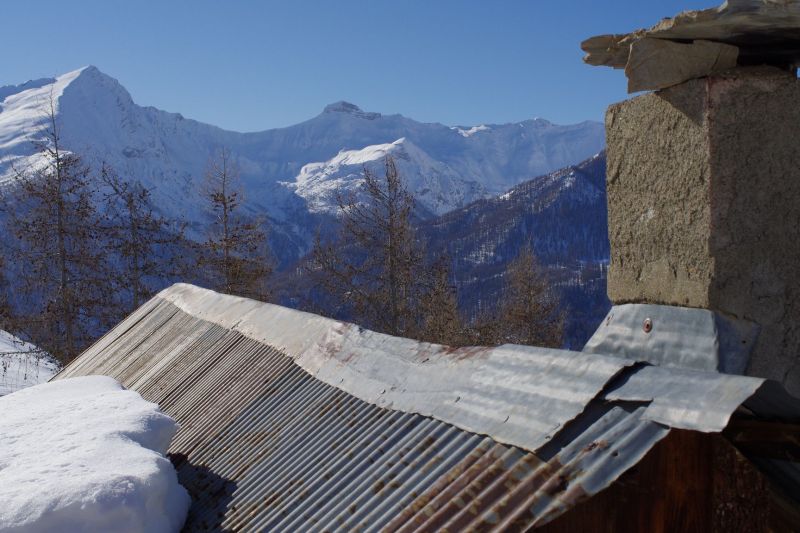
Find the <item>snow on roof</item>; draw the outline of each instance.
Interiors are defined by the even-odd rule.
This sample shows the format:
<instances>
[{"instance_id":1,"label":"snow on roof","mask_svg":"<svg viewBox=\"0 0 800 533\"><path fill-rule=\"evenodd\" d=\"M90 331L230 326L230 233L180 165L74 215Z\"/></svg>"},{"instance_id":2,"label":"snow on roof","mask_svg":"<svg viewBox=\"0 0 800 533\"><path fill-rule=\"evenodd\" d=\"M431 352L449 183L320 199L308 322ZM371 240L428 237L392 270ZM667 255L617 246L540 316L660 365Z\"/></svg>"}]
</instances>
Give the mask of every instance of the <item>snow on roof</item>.
<instances>
[{"instance_id":1,"label":"snow on roof","mask_svg":"<svg viewBox=\"0 0 800 533\"><path fill-rule=\"evenodd\" d=\"M719 431L743 402L754 412L773 415L765 380L699 371L681 370L681 394L641 398L651 380L664 378L645 371L648 366L624 358L517 346L454 349L370 332L356 326L289 309L179 284L161 292L65 369L57 378L96 373L111 375L156 403L183 425L170 446L181 482L195 497L187 526L256 530L361 529L368 530L501 528L507 519L524 528L539 526L609 486L675 427L707 432Z\"/></svg>"},{"instance_id":2,"label":"snow on roof","mask_svg":"<svg viewBox=\"0 0 800 533\"><path fill-rule=\"evenodd\" d=\"M32 344L23 341L4 331L0 330L0 397L23 388L46 382L59 371L59 364L50 356Z\"/></svg>"},{"instance_id":3,"label":"snow on roof","mask_svg":"<svg viewBox=\"0 0 800 533\"><path fill-rule=\"evenodd\" d=\"M37 385L0 398L0 530L39 531L169 532L180 530L189 505L188 493L178 484L174 468L163 455L177 429L175 422L154 404L143 400L138 393L126 390L114 379L100 376L89 376Z\"/></svg>"}]
</instances>

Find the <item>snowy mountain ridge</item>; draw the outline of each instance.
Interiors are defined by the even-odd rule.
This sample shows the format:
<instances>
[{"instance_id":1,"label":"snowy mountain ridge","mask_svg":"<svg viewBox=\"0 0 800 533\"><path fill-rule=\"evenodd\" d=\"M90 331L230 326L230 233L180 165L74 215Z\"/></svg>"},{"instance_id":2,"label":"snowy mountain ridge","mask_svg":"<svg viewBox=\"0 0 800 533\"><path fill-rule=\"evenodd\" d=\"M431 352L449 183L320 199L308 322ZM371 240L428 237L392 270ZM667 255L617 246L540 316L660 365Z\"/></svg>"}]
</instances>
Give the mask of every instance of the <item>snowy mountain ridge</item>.
<instances>
[{"instance_id":1,"label":"snowy mountain ridge","mask_svg":"<svg viewBox=\"0 0 800 533\"><path fill-rule=\"evenodd\" d=\"M335 214L338 210L337 194L356 194L363 179L363 168L378 176L382 175L385 157L392 156L408 189L425 210L436 215L440 215L465 204L469 200L487 196L486 189L479 182L468 182L447 164L435 160L406 138L401 138L393 142L369 146L359 150L344 150L328 161L305 165L293 182L283 182L305 201L311 213L323 213Z\"/></svg>"},{"instance_id":2,"label":"snowy mountain ridge","mask_svg":"<svg viewBox=\"0 0 800 533\"><path fill-rule=\"evenodd\" d=\"M326 106L322 113L302 123L288 127L249 133L232 132L151 107L138 106L121 84L94 67L86 67L60 76L0 88L0 182L10 180L17 171L36 164L37 158L31 141L41 136L51 95L65 148L81 154L93 168L105 161L126 177L137 179L154 190L154 199L160 209L200 225L207 217L198 187L210 158L222 147L228 148L239 166L248 209L266 214L273 221L273 235L294 243L296 256L312 234L316 214L336 211L332 192L338 184L351 188L358 183L362 163L375 170L381 157L389 152L396 157L412 191L431 215L443 213L476 200L499 194L521 182L583 160L604 148L604 127L595 121L560 127L541 119L509 124L452 127L435 123L422 123L406 117L365 111L354 104L342 101Z\"/></svg>"}]
</instances>

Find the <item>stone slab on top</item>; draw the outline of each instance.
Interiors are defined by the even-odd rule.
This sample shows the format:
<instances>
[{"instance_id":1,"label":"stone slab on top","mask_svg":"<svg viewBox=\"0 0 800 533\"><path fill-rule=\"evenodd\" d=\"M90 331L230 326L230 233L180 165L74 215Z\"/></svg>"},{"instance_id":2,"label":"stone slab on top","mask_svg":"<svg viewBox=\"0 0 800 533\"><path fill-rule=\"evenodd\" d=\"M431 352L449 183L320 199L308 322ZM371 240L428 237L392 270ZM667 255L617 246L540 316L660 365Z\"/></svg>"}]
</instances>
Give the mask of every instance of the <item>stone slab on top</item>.
<instances>
[{"instance_id":1,"label":"stone slab on top","mask_svg":"<svg viewBox=\"0 0 800 533\"><path fill-rule=\"evenodd\" d=\"M587 53L583 60L589 64L624 69L629 80L629 92L663 89L689 80L721 72L737 66L768 65L794 70L800 62L800 0L730 0L717 8L684 12L674 17L664 19L650 29L640 29L627 34L595 36L584 41L580 47Z\"/></svg>"}]
</instances>

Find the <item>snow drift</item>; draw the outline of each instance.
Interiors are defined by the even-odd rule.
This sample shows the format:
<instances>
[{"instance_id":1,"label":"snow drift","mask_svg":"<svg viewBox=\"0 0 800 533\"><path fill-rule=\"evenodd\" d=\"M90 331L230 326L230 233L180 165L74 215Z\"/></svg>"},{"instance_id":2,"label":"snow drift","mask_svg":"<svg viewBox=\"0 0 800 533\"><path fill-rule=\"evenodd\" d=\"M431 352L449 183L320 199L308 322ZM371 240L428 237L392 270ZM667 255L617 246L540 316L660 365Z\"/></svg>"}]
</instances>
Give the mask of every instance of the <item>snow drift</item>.
<instances>
[{"instance_id":1,"label":"snow drift","mask_svg":"<svg viewBox=\"0 0 800 533\"><path fill-rule=\"evenodd\" d=\"M178 483L175 471L164 455L178 425L154 404L143 400L138 393L126 390L114 379L100 376L89 376L37 385L0 398L0 503L0 530L32 532L49 531L159 532L178 531L183 525L190 502L188 494Z\"/></svg>"}]
</instances>

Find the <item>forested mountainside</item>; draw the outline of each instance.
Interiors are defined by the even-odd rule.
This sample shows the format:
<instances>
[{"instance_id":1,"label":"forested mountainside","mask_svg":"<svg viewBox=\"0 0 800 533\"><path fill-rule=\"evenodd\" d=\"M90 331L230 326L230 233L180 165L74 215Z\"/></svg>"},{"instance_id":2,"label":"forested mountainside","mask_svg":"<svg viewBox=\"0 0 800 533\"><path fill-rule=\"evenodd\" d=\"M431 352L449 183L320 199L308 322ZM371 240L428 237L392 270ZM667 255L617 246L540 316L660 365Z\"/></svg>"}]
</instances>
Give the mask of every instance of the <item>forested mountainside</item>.
<instances>
[{"instance_id":1,"label":"forested mountainside","mask_svg":"<svg viewBox=\"0 0 800 533\"><path fill-rule=\"evenodd\" d=\"M527 181L496 197L478 201L435 218L417 221L418 237L423 243L432 264L445 253L449 256L452 280L457 292L460 308L467 319L475 319L484 311L490 311L502 297L503 277L508 266L526 245L531 245L560 298L565 318L565 344L579 350L611 307L606 295L606 278L609 253L605 183L605 153L601 152L583 162ZM312 289L303 268L298 267L278 275L276 286L283 286L278 295L282 304L302 307L346 320L351 317L340 314L339 302L331 301Z\"/></svg>"},{"instance_id":2,"label":"forested mountainside","mask_svg":"<svg viewBox=\"0 0 800 533\"><path fill-rule=\"evenodd\" d=\"M609 253L605 183L605 153L601 152L586 161L525 182L494 198L481 200L421 224L420 228L431 254L447 251L453 263L453 272L462 308L468 313L474 315L501 296L502 274L506 266L527 243L531 244L542 265L549 270L553 281L560 291L567 322L566 333L569 346L580 349L611 306L606 295L606 270Z\"/></svg>"}]
</instances>

